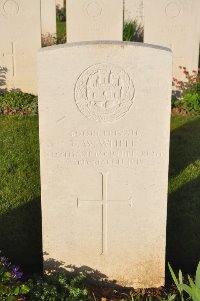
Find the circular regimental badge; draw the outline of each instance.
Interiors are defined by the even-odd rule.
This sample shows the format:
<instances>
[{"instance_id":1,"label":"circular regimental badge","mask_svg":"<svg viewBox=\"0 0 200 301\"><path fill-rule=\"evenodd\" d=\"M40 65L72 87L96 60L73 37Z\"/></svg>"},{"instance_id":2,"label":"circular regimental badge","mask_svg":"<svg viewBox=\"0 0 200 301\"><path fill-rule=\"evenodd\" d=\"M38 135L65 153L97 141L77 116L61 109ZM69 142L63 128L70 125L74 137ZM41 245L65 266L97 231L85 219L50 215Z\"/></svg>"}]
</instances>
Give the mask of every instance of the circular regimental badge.
<instances>
[{"instance_id":1,"label":"circular regimental badge","mask_svg":"<svg viewBox=\"0 0 200 301\"><path fill-rule=\"evenodd\" d=\"M14 16L18 14L19 10L19 3L18 5L17 1L13 0L4 0L3 2L2 0L1 7L2 5L1 9L3 13L4 14L10 16Z\"/></svg>"},{"instance_id":2,"label":"circular regimental badge","mask_svg":"<svg viewBox=\"0 0 200 301\"><path fill-rule=\"evenodd\" d=\"M133 100L135 92L135 89L132 81L129 75L122 69L116 66L111 65L107 64L99 64L90 67L83 72L78 79L76 83L75 90L75 99L77 107L84 116L97 122L112 122L117 120L123 117L130 109L133 104Z\"/></svg>"},{"instance_id":3,"label":"circular regimental badge","mask_svg":"<svg viewBox=\"0 0 200 301\"><path fill-rule=\"evenodd\" d=\"M91 17L95 17L93 18L100 16L102 12L102 8L99 3L95 1L92 1L88 3L86 7L86 11L88 16Z\"/></svg>"},{"instance_id":4,"label":"circular regimental badge","mask_svg":"<svg viewBox=\"0 0 200 301\"><path fill-rule=\"evenodd\" d=\"M175 18L179 16L181 12L181 8L180 3L179 3L176 1L172 1L170 2L166 5L165 11L166 15L166 16L171 18Z\"/></svg>"}]
</instances>

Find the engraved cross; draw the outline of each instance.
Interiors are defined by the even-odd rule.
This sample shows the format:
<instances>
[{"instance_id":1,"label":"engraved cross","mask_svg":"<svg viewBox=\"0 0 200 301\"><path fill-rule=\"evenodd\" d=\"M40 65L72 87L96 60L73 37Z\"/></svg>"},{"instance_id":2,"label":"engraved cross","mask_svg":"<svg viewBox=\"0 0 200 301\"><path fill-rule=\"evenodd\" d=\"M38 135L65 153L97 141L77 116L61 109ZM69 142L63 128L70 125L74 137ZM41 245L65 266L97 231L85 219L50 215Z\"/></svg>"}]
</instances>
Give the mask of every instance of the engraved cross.
<instances>
[{"instance_id":1,"label":"engraved cross","mask_svg":"<svg viewBox=\"0 0 200 301\"><path fill-rule=\"evenodd\" d=\"M3 57L11 57L12 67L12 76L14 77L16 73L16 64L15 59L16 55L15 48L15 43L13 42L11 42L11 51L12 52L8 53L3 52ZM23 53L17 53L17 55L19 55L23 56L25 54Z\"/></svg>"},{"instance_id":2,"label":"engraved cross","mask_svg":"<svg viewBox=\"0 0 200 301\"><path fill-rule=\"evenodd\" d=\"M102 195L101 200L84 200L77 198L77 208L79 208L81 204L82 203L90 205L97 205L97 204L101 205L102 213L102 244L101 255L105 254L107 251L107 238L108 218L108 204L111 203L124 203L128 204L132 209L133 205L133 200L131 196L128 200L109 200L108 195L108 179L109 173L107 172L105 173L101 173L102 189Z\"/></svg>"}]
</instances>

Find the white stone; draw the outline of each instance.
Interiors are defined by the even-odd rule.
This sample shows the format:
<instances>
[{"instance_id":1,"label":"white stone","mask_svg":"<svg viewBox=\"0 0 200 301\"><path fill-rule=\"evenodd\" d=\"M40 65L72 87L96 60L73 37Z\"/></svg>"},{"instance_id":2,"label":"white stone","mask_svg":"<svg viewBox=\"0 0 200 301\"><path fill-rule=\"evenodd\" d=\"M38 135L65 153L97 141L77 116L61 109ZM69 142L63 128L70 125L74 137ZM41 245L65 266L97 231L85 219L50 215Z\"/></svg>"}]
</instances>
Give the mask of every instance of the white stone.
<instances>
[{"instance_id":1,"label":"white stone","mask_svg":"<svg viewBox=\"0 0 200 301\"><path fill-rule=\"evenodd\" d=\"M0 67L6 70L5 79L5 85L1 88L14 89L20 89L25 92L37 94L37 52L41 45L41 27L40 4L40 0L29 1L25 0L2 0L0 3L0 35L1 39L0 48Z\"/></svg>"},{"instance_id":2,"label":"white stone","mask_svg":"<svg viewBox=\"0 0 200 301\"><path fill-rule=\"evenodd\" d=\"M89 268L96 270L123 285L130 285L136 287L158 287L164 284L168 174L170 120L171 70L172 59L170 50L138 43L109 42L105 41L69 44L44 49L39 52L39 100L42 206L44 266L46 270L50 270L55 261L63 263L65 267L73 265L82 270Z\"/></svg>"},{"instance_id":3,"label":"white stone","mask_svg":"<svg viewBox=\"0 0 200 301\"><path fill-rule=\"evenodd\" d=\"M67 41L70 42L88 41L97 40L115 40L122 41L123 33L123 0L97 0L93 1L89 0L67 0Z\"/></svg>"},{"instance_id":4,"label":"white stone","mask_svg":"<svg viewBox=\"0 0 200 301\"><path fill-rule=\"evenodd\" d=\"M56 0L56 7L57 5L60 9L64 7L64 0Z\"/></svg>"},{"instance_id":5,"label":"white stone","mask_svg":"<svg viewBox=\"0 0 200 301\"><path fill-rule=\"evenodd\" d=\"M185 77L179 67L180 66L186 67L190 72L193 70L198 68L199 51L199 26L200 4L200 0L145 0L145 21L144 40L146 43L150 43L165 46L172 48L173 54L173 76L179 79L184 79Z\"/></svg>"},{"instance_id":6,"label":"white stone","mask_svg":"<svg viewBox=\"0 0 200 301\"><path fill-rule=\"evenodd\" d=\"M56 36L56 5L55 0L41 0L41 11L42 29L42 35L45 36L49 35Z\"/></svg>"},{"instance_id":7,"label":"white stone","mask_svg":"<svg viewBox=\"0 0 200 301\"><path fill-rule=\"evenodd\" d=\"M139 25L143 26L144 24L144 7L143 0L125 0L124 5L124 18L125 22L128 22L136 20L137 21Z\"/></svg>"}]
</instances>

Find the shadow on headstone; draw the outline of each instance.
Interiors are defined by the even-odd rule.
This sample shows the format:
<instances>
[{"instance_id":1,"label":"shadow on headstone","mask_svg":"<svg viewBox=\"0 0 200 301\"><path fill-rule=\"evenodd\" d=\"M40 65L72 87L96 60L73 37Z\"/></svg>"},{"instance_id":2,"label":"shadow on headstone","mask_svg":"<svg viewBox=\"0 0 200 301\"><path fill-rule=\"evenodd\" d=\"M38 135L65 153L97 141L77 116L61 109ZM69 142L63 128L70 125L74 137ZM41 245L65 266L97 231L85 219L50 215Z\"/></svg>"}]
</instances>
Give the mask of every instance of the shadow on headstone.
<instances>
[{"instance_id":1,"label":"shadow on headstone","mask_svg":"<svg viewBox=\"0 0 200 301\"><path fill-rule=\"evenodd\" d=\"M0 94L4 93L7 89L6 88L6 75L8 71L9 70L5 67L1 67L0 65Z\"/></svg>"},{"instance_id":2,"label":"shadow on headstone","mask_svg":"<svg viewBox=\"0 0 200 301\"><path fill-rule=\"evenodd\" d=\"M13 209L4 214L0 215L0 249L7 258L14 264L20 265L20 266L24 272L31 273L42 272L42 242L41 219L41 210L40 199L38 198L24 204L16 209Z\"/></svg>"},{"instance_id":3,"label":"shadow on headstone","mask_svg":"<svg viewBox=\"0 0 200 301\"><path fill-rule=\"evenodd\" d=\"M195 167L195 162L200 159L200 119L197 119L193 122L189 122L174 130L171 134L170 168L169 172L170 178L174 178L175 182L177 179L177 189L174 189L172 193L169 194L168 205L167 237L167 252L166 263L170 262L174 269L181 269L185 273L195 273L197 265L200 260L200 177L195 171L193 178L192 177L188 179L188 174L185 178L185 182L182 185L183 175L179 185L178 178L179 174L185 171L187 167L192 163ZM168 266L166 269L168 275Z\"/></svg>"},{"instance_id":4,"label":"shadow on headstone","mask_svg":"<svg viewBox=\"0 0 200 301\"><path fill-rule=\"evenodd\" d=\"M69 265L65 266L64 262L60 262L51 258L45 261L45 265L48 270L48 273L52 275L56 275L58 273L62 272L66 273L71 277L76 276L82 274L87 277L86 278L85 283L87 283L87 285L90 285L98 287L102 289L104 288L111 289L123 292L127 292L131 290L131 287L124 287L120 285L119 286L115 280L109 280L107 276L99 271L97 270L92 269L91 267L85 266L78 267L74 265ZM44 255L48 255L46 252Z\"/></svg>"},{"instance_id":5,"label":"shadow on headstone","mask_svg":"<svg viewBox=\"0 0 200 301\"><path fill-rule=\"evenodd\" d=\"M144 41L144 27L142 25L138 25L135 32L134 31L133 40L135 42L139 42L143 43Z\"/></svg>"}]
</instances>

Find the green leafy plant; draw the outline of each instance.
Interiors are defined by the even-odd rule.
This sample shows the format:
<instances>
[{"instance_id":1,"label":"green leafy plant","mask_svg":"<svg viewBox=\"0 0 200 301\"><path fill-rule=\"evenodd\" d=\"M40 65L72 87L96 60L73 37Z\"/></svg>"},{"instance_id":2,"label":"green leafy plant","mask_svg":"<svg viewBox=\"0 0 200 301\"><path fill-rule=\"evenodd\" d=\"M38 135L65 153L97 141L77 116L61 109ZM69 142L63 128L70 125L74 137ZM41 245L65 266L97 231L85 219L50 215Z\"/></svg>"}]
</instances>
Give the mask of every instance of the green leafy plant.
<instances>
[{"instance_id":1,"label":"green leafy plant","mask_svg":"<svg viewBox=\"0 0 200 301\"><path fill-rule=\"evenodd\" d=\"M173 78L173 84L175 88L176 88L174 92L173 91L174 96L172 100L172 107L179 108L184 110L187 112L195 113L200 114L200 75L199 71L193 70L191 74L189 72L185 67L180 66L179 68L183 71L184 74L186 79L183 81Z\"/></svg>"},{"instance_id":2,"label":"green leafy plant","mask_svg":"<svg viewBox=\"0 0 200 301\"><path fill-rule=\"evenodd\" d=\"M186 292L190 297L193 301L200 301L200 261L199 263L196 272L195 282L189 275L188 277L189 285L183 283L183 278L182 273L183 272L179 271L179 277L177 278L170 264L168 264L171 275L176 286L181 297L181 300L184 301L183 291L184 292Z\"/></svg>"},{"instance_id":3,"label":"green leafy plant","mask_svg":"<svg viewBox=\"0 0 200 301\"><path fill-rule=\"evenodd\" d=\"M27 93L24 93L20 91L13 91L9 92L6 92L1 95L0 96L0 115L36 115L38 111L38 104L37 97Z\"/></svg>"},{"instance_id":4,"label":"green leafy plant","mask_svg":"<svg viewBox=\"0 0 200 301\"><path fill-rule=\"evenodd\" d=\"M143 27L140 26L136 20L131 22L127 22L124 24L123 35L123 40L126 41L135 41L142 42L143 40Z\"/></svg>"},{"instance_id":5,"label":"green leafy plant","mask_svg":"<svg viewBox=\"0 0 200 301\"><path fill-rule=\"evenodd\" d=\"M10 263L6 257L2 256L1 258L0 256L0 300L3 301L19 301L26 300L25 296L29 291L29 287L21 282L20 280L23 274L20 271L18 266L14 266Z\"/></svg>"},{"instance_id":6,"label":"green leafy plant","mask_svg":"<svg viewBox=\"0 0 200 301\"><path fill-rule=\"evenodd\" d=\"M183 276L181 270L179 270L178 279L176 276L170 264L168 264L169 269L173 280L175 284L180 295L182 301L184 301L183 292Z\"/></svg>"},{"instance_id":7,"label":"green leafy plant","mask_svg":"<svg viewBox=\"0 0 200 301\"><path fill-rule=\"evenodd\" d=\"M65 273L62 273L56 276L46 276L43 280L43 278L36 279L35 281L31 280L29 281L29 285L31 289L29 295L29 301L37 301L41 300L46 301L90 301L87 289L84 287L83 282L86 277L81 274L75 277L71 278Z\"/></svg>"},{"instance_id":8,"label":"green leafy plant","mask_svg":"<svg viewBox=\"0 0 200 301\"><path fill-rule=\"evenodd\" d=\"M195 283L190 276L188 276L189 284L191 285L183 284L182 286L184 291L191 297L193 301L200 301L200 261L199 263L196 272Z\"/></svg>"}]
</instances>

